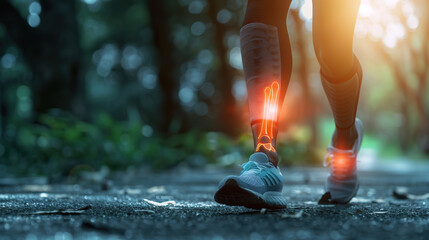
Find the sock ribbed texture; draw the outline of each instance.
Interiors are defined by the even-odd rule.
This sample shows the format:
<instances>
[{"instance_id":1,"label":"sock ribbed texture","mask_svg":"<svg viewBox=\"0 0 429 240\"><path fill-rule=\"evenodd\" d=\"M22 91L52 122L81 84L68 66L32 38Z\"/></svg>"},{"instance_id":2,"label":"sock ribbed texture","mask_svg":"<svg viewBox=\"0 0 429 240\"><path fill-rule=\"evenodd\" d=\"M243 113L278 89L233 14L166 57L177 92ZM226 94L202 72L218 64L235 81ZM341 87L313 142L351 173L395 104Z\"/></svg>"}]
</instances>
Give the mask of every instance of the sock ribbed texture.
<instances>
[{"instance_id":1,"label":"sock ribbed texture","mask_svg":"<svg viewBox=\"0 0 429 240\"><path fill-rule=\"evenodd\" d=\"M333 81L327 78L323 73L323 71L321 71L322 84L327 97L331 107L333 113L336 126L338 128L344 129L349 128L354 125L356 114L359 97L360 89L362 78L362 70L359 62L355 56L354 66L351 77L347 76L342 82L337 79Z\"/></svg>"},{"instance_id":2,"label":"sock ribbed texture","mask_svg":"<svg viewBox=\"0 0 429 240\"><path fill-rule=\"evenodd\" d=\"M241 48L244 72L247 87L250 116L251 122L257 121L263 119L264 109L264 89L269 86L275 81L281 84L281 64L280 47L277 27L261 23L250 23L241 28L240 32Z\"/></svg>"}]
</instances>

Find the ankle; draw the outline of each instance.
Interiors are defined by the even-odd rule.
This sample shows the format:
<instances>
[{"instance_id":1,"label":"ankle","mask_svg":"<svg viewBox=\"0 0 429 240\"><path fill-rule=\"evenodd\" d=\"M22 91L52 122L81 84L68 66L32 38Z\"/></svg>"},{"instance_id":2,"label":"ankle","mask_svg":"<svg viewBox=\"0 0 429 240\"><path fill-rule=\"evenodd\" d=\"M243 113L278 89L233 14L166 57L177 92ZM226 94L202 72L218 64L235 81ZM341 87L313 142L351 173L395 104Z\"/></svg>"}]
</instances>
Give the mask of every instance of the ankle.
<instances>
[{"instance_id":1,"label":"ankle","mask_svg":"<svg viewBox=\"0 0 429 240\"><path fill-rule=\"evenodd\" d=\"M277 152L278 151L272 151L268 150L263 147L262 147L257 150L254 151L256 152L260 152L266 154L270 162L276 167L278 166L279 158Z\"/></svg>"},{"instance_id":2,"label":"ankle","mask_svg":"<svg viewBox=\"0 0 429 240\"><path fill-rule=\"evenodd\" d=\"M277 123L273 122L271 123L273 124L272 129L272 136L262 136L262 138L261 139L258 139L260 135L262 126L262 121L256 121L252 123L251 127L254 145L255 150L259 142L259 140L261 140L261 143L271 143L271 144L275 149L276 147L276 140L278 131L278 127Z\"/></svg>"},{"instance_id":3,"label":"ankle","mask_svg":"<svg viewBox=\"0 0 429 240\"><path fill-rule=\"evenodd\" d=\"M358 134L355 126L354 123L351 127L347 128L336 128L332 141L333 146L336 148L344 150L348 150L353 148L354 144L358 137Z\"/></svg>"},{"instance_id":4,"label":"ankle","mask_svg":"<svg viewBox=\"0 0 429 240\"><path fill-rule=\"evenodd\" d=\"M265 153L268 157L270 162L276 167L277 167L279 160L279 158L276 149L276 139L278 130L277 126L278 125L273 123L273 129L272 136L265 135L260 138L259 137L261 130L261 128L262 124L258 122L259 123L256 123L252 124L252 131L254 143L254 152L260 152Z\"/></svg>"}]
</instances>

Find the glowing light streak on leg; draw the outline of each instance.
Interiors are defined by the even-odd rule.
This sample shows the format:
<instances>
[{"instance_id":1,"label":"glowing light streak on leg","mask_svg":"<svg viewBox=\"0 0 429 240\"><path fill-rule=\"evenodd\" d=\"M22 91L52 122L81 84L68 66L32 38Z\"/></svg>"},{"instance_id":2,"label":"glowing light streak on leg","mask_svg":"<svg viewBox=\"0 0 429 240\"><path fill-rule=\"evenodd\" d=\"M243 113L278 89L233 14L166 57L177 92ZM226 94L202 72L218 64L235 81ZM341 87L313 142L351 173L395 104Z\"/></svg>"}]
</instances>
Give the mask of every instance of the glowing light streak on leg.
<instances>
[{"instance_id":1,"label":"glowing light streak on leg","mask_svg":"<svg viewBox=\"0 0 429 240\"><path fill-rule=\"evenodd\" d=\"M255 151L259 151L260 147L264 147L266 150L276 152L275 148L272 145L272 139L274 138L273 131L273 123L277 117L278 105L278 99L279 85L276 81L271 84L271 86L264 89L265 98L264 99L264 110L261 128L258 138L258 143ZM263 143L261 142L262 138L265 138ZM269 142L265 142L268 138Z\"/></svg>"},{"instance_id":2,"label":"glowing light streak on leg","mask_svg":"<svg viewBox=\"0 0 429 240\"><path fill-rule=\"evenodd\" d=\"M270 109L271 115L271 120L269 129L268 134L270 136L270 140L274 138L273 131L273 122L277 119L278 103L279 84L276 81L272 83L271 88L272 93Z\"/></svg>"},{"instance_id":3,"label":"glowing light streak on leg","mask_svg":"<svg viewBox=\"0 0 429 240\"><path fill-rule=\"evenodd\" d=\"M261 129L258 138L259 139L263 136L268 135L267 126L267 120L269 113L269 104L271 96L272 90L270 87L266 87L264 91L265 95L264 104L264 110L262 122Z\"/></svg>"}]
</instances>

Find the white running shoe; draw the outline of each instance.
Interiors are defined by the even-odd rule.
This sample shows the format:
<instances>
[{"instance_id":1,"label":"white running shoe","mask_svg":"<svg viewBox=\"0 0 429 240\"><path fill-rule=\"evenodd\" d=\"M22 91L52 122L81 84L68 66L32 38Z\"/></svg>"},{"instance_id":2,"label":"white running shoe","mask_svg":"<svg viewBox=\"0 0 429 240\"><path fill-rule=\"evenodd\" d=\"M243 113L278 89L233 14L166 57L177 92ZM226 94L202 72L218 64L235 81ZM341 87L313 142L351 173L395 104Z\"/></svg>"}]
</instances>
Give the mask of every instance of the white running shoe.
<instances>
[{"instance_id":1,"label":"white running shoe","mask_svg":"<svg viewBox=\"0 0 429 240\"><path fill-rule=\"evenodd\" d=\"M319 204L346 204L351 201L352 198L355 197L359 188L359 182L357 177L356 164L356 159L362 143L364 130L362 122L356 117L355 124L358 135L357 139L351 150L343 150L336 148L332 145L327 148L328 152L325 157L324 162L324 167L330 167L330 174L326 181L325 188L326 192L319 201Z\"/></svg>"},{"instance_id":2,"label":"white running shoe","mask_svg":"<svg viewBox=\"0 0 429 240\"><path fill-rule=\"evenodd\" d=\"M232 206L242 206L255 209L267 208L270 209L280 209L286 207L286 198L282 195L283 183L283 177L279 168L274 166L269 160L265 153L258 152L251 155L248 162L242 165L243 171L237 176L226 176L219 184L219 188L214 197L216 202Z\"/></svg>"}]
</instances>

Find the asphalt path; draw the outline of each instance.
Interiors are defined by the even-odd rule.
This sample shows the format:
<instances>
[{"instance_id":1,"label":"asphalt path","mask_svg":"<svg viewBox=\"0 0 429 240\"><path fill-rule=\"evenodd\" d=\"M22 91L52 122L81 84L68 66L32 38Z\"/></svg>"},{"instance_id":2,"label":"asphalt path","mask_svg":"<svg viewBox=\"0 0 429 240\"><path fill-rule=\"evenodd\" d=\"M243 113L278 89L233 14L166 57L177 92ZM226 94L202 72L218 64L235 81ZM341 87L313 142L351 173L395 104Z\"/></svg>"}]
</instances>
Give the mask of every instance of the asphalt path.
<instances>
[{"instance_id":1,"label":"asphalt path","mask_svg":"<svg viewBox=\"0 0 429 240\"><path fill-rule=\"evenodd\" d=\"M177 169L162 173L152 173L145 171L134 171L110 174L102 177L96 175L83 178L65 179L61 181L42 178L10 179L0 179L0 239L163 239L283 239L287 238L296 239L429 239L429 194L429 172L423 169L405 172L385 171L366 171L360 173L361 187L357 196L349 205L318 205L317 201L324 192L323 183L327 173L325 169L311 168L296 168L282 170L285 177L283 194L288 200L287 208L280 211L255 210L242 207L227 207L214 202L213 195L221 178L229 174L236 173L238 169L227 170L216 168L202 170Z\"/></svg>"}]
</instances>

